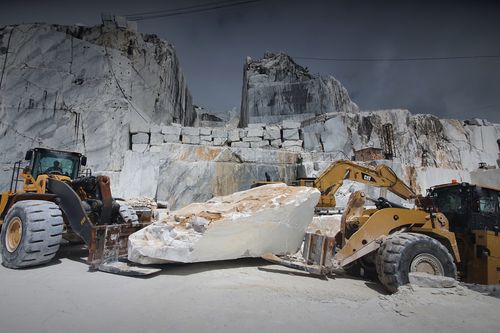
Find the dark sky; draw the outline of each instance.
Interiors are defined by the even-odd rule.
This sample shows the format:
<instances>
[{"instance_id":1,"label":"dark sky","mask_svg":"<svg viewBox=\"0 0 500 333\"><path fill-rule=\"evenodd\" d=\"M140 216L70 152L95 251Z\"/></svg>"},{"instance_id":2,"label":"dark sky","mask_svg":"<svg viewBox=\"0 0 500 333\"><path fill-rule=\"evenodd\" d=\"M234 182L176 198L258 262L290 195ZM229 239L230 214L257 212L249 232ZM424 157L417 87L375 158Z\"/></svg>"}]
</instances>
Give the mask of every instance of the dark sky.
<instances>
[{"instance_id":1,"label":"dark sky","mask_svg":"<svg viewBox=\"0 0 500 333\"><path fill-rule=\"evenodd\" d=\"M224 111L240 106L243 64L246 56L260 59L266 51L282 51L292 56L331 58L407 58L500 55L500 1L331 1L309 0L305 1L265 0L258 2L206 12L139 21L139 31L147 33L154 33L171 42L176 48L195 103L213 111ZM298 63L309 68L312 73L332 74L346 86L352 98L362 109L407 108L413 113L432 113L441 117L464 119L477 117L500 123L500 57L494 58L427 61L375 62L343 62L296 59ZM0 25L28 22L44 22L66 24L81 23L91 25L100 23L100 13L104 11L125 14L182 7L210 2L217 0L163 1L146 0L136 1L119 0L101 1L0 0Z\"/></svg>"}]
</instances>

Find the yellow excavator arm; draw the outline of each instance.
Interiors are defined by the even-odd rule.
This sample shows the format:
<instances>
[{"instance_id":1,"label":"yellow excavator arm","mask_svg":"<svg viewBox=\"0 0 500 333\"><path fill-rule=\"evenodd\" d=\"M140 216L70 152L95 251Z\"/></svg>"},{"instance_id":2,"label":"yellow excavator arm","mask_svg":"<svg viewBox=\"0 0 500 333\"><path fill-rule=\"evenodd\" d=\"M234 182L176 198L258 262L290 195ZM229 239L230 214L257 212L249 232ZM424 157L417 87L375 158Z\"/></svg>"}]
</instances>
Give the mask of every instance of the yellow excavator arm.
<instances>
[{"instance_id":1,"label":"yellow excavator arm","mask_svg":"<svg viewBox=\"0 0 500 333\"><path fill-rule=\"evenodd\" d=\"M382 164L375 167L363 166L347 160L339 160L328 167L314 182L314 186L321 191L321 197L317 207L336 207L335 194L342 185L345 180L349 180L370 185L371 186L386 188L393 193L404 199L409 199L417 197L414 191L400 179L390 167Z\"/></svg>"}]
</instances>

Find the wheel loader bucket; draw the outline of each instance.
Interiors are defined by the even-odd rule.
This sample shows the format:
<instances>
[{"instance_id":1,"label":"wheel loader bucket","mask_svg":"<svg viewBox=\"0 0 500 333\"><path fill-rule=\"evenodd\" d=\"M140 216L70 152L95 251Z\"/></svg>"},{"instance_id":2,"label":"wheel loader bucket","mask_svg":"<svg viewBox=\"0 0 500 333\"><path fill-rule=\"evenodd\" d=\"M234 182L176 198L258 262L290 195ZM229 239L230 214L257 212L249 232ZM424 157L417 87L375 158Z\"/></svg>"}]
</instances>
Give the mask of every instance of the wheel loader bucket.
<instances>
[{"instance_id":1,"label":"wheel loader bucket","mask_svg":"<svg viewBox=\"0 0 500 333\"><path fill-rule=\"evenodd\" d=\"M313 233L306 233L304 239L303 256L303 260L288 256L277 256L271 253L265 254L262 258L268 261L291 268L308 272L314 275L325 276L331 273L335 267L333 262L335 245L335 238Z\"/></svg>"},{"instance_id":2,"label":"wheel loader bucket","mask_svg":"<svg viewBox=\"0 0 500 333\"><path fill-rule=\"evenodd\" d=\"M136 276L141 276L153 274L161 270L156 268L139 266L126 262L128 250L128 237L133 233L147 226L151 222L140 222L138 223L129 223L109 225L103 225L93 226L91 232L91 241L89 247L89 253L88 262L92 268L103 271L116 274Z\"/></svg>"}]
</instances>

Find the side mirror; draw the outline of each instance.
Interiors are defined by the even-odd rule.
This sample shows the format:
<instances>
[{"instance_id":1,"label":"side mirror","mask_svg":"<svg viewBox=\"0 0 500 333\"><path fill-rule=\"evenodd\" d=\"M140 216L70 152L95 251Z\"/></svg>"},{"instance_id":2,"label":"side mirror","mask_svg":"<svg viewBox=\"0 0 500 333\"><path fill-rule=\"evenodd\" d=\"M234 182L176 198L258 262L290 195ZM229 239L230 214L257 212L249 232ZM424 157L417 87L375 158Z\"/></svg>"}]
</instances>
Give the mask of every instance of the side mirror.
<instances>
[{"instance_id":1,"label":"side mirror","mask_svg":"<svg viewBox=\"0 0 500 333\"><path fill-rule=\"evenodd\" d=\"M87 162L87 157L83 155L81 158L81 164L82 166L86 166Z\"/></svg>"},{"instance_id":2,"label":"side mirror","mask_svg":"<svg viewBox=\"0 0 500 333\"><path fill-rule=\"evenodd\" d=\"M26 152L25 159L26 160L31 160L33 155L33 150L29 150Z\"/></svg>"}]
</instances>

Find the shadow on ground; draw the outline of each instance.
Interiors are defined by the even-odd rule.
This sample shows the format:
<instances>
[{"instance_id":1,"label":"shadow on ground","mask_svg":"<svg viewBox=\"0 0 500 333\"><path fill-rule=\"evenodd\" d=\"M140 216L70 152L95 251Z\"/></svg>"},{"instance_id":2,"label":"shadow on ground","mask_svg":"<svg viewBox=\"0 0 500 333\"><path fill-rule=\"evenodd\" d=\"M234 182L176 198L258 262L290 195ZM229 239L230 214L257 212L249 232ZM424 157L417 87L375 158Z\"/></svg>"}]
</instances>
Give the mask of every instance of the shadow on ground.
<instances>
[{"instance_id":1,"label":"shadow on ground","mask_svg":"<svg viewBox=\"0 0 500 333\"><path fill-rule=\"evenodd\" d=\"M176 263L160 265L156 265L154 266L163 270L157 274L161 275L173 275L184 276L216 270L233 269L243 267L259 267L273 264L259 258L243 258L241 259L229 260L182 264Z\"/></svg>"},{"instance_id":2,"label":"shadow on ground","mask_svg":"<svg viewBox=\"0 0 500 333\"><path fill-rule=\"evenodd\" d=\"M56 259L66 258L70 260L82 263L87 264L88 251L87 246L83 244L74 244L62 245L56 255Z\"/></svg>"},{"instance_id":3,"label":"shadow on ground","mask_svg":"<svg viewBox=\"0 0 500 333\"><path fill-rule=\"evenodd\" d=\"M260 258L241 258L241 259L217 261L183 264L181 263L175 263L144 266L150 268L157 268L161 270L154 274L143 276L128 276L133 278L146 279L162 276L174 275L177 276L187 276L217 270L234 269L244 267L256 267L261 271L267 272L271 274L283 274L322 280L337 279L345 279L365 281L365 285L369 288L381 294L387 294L384 288L377 282L349 275L341 271L332 274L327 277L315 275L302 271L280 266ZM70 244L61 247L54 261L48 264L50 265L61 264L60 258L64 258L87 265L88 250L84 244ZM89 272L96 272L96 270L91 269L89 265Z\"/></svg>"},{"instance_id":4,"label":"shadow on ground","mask_svg":"<svg viewBox=\"0 0 500 333\"><path fill-rule=\"evenodd\" d=\"M149 278L160 275L171 275L184 276L201 273L209 271L218 270L231 269L243 267L257 267L273 265L267 261L260 258L243 258L241 259L193 263L185 264L179 263L175 263L156 265L149 265L144 267L149 267L161 269L161 271L155 274L144 276L136 276L136 278ZM49 264L56 264L61 263L60 259L64 258L87 265L88 249L84 244L71 244L67 245L63 245L58 252L54 261ZM93 271L89 266L89 271L94 272Z\"/></svg>"},{"instance_id":5,"label":"shadow on ground","mask_svg":"<svg viewBox=\"0 0 500 333\"><path fill-rule=\"evenodd\" d=\"M466 283L461 283L462 286L469 289L480 293L486 296L489 296L500 299L500 284L494 285L482 285Z\"/></svg>"}]
</instances>

